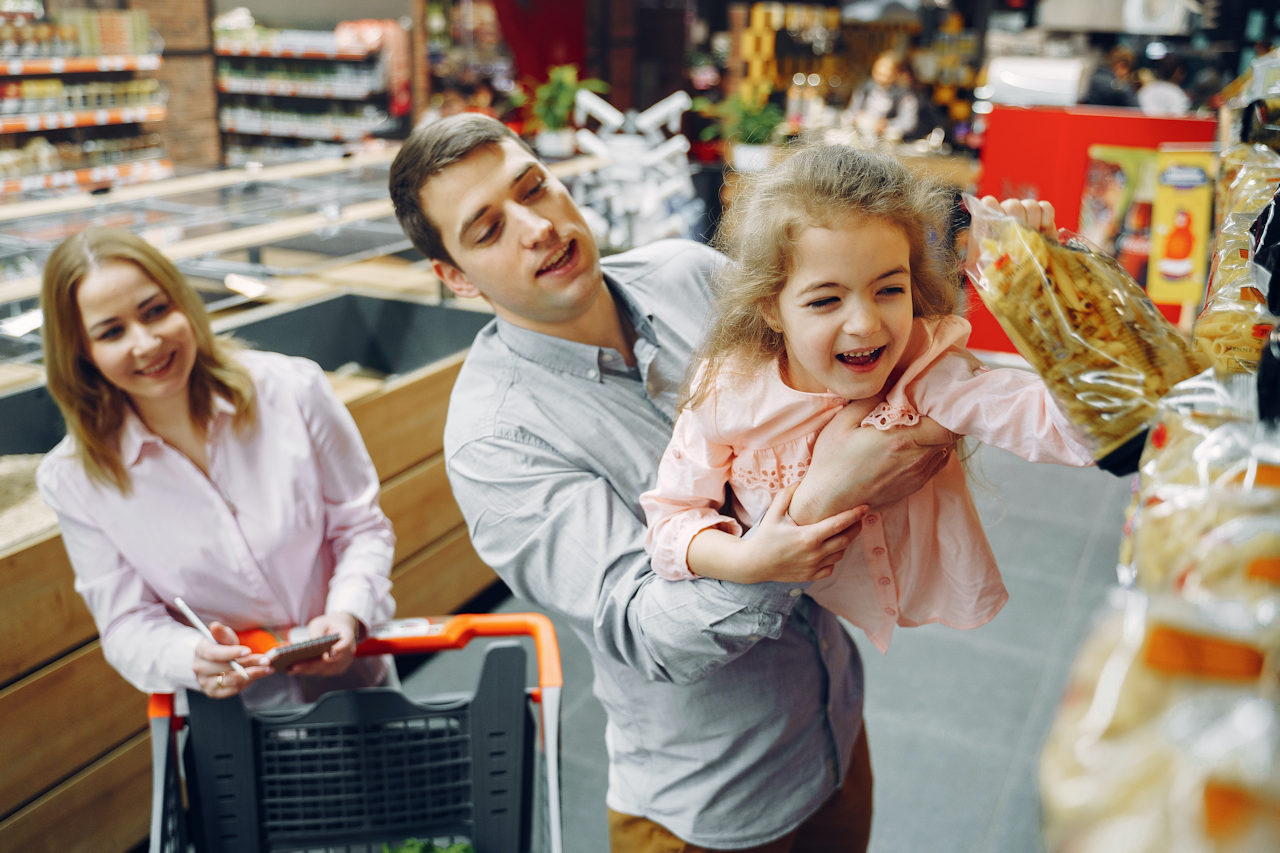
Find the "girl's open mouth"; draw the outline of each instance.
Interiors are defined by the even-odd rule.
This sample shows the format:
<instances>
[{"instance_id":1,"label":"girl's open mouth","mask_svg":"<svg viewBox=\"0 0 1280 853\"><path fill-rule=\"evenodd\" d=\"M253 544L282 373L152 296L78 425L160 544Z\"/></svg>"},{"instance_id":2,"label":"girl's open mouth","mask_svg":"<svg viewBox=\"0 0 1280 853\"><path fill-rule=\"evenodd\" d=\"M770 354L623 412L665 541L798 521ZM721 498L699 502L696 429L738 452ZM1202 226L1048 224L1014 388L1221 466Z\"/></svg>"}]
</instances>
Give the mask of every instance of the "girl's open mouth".
<instances>
[{"instance_id":1,"label":"girl's open mouth","mask_svg":"<svg viewBox=\"0 0 1280 853\"><path fill-rule=\"evenodd\" d=\"M874 349L858 350L839 354L835 357L843 364L855 370L868 370L873 368L885 351L885 345Z\"/></svg>"}]
</instances>

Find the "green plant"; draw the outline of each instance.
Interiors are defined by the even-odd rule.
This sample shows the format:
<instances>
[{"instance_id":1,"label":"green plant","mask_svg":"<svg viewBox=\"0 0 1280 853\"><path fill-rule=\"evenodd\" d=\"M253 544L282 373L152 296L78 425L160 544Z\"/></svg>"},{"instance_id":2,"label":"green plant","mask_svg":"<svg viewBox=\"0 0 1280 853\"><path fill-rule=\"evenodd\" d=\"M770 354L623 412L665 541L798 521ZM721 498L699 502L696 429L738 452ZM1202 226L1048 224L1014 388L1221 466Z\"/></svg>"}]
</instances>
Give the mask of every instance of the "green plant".
<instances>
[{"instance_id":1,"label":"green plant","mask_svg":"<svg viewBox=\"0 0 1280 853\"><path fill-rule=\"evenodd\" d=\"M443 848L430 841L420 841L415 838L410 838L399 844L393 845L385 843L382 846L382 853L475 853L473 846L463 841Z\"/></svg>"},{"instance_id":2,"label":"green plant","mask_svg":"<svg viewBox=\"0 0 1280 853\"><path fill-rule=\"evenodd\" d=\"M550 130L560 130L568 127L577 92L582 88L597 93L607 93L610 87L604 81L594 78L579 81L577 68L572 65L550 67L547 82L536 87L532 106L535 122L539 128Z\"/></svg>"},{"instance_id":3,"label":"green plant","mask_svg":"<svg viewBox=\"0 0 1280 853\"><path fill-rule=\"evenodd\" d=\"M715 123L704 129L701 134L703 141L720 137L727 141L748 144L764 144L769 142L775 131L785 118L783 111L776 105L762 98L760 102L746 102L739 93L719 103L713 103L703 97L694 100L693 109L703 115L715 119Z\"/></svg>"}]
</instances>

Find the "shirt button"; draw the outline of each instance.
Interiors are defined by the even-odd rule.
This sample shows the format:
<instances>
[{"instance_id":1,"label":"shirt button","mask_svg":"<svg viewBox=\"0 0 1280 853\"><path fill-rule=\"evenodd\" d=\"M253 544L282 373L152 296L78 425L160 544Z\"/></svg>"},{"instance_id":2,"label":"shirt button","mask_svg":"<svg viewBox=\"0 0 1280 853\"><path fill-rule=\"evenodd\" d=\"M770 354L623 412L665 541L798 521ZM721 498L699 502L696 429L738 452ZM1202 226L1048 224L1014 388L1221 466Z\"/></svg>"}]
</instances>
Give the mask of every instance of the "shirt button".
<instances>
[{"instance_id":1,"label":"shirt button","mask_svg":"<svg viewBox=\"0 0 1280 853\"><path fill-rule=\"evenodd\" d=\"M761 639L759 635L750 635L749 637L749 641L753 642L757 642Z\"/></svg>"},{"instance_id":2,"label":"shirt button","mask_svg":"<svg viewBox=\"0 0 1280 853\"><path fill-rule=\"evenodd\" d=\"M875 514L866 516L865 521L866 525L872 526L876 525L877 521L877 517Z\"/></svg>"},{"instance_id":3,"label":"shirt button","mask_svg":"<svg viewBox=\"0 0 1280 853\"><path fill-rule=\"evenodd\" d=\"M895 611L891 608L885 608L885 611L884 609L885 614L889 616L893 616L895 615Z\"/></svg>"},{"instance_id":4,"label":"shirt button","mask_svg":"<svg viewBox=\"0 0 1280 853\"><path fill-rule=\"evenodd\" d=\"M594 379L598 378L598 372L594 370L589 370L587 373L588 378Z\"/></svg>"},{"instance_id":5,"label":"shirt button","mask_svg":"<svg viewBox=\"0 0 1280 853\"><path fill-rule=\"evenodd\" d=\"M672 454L674 458L678 460L682 458L682 452L678 449L673 449Z\"/></svg>"},{"instance_id":6,"label":"shirt button","mask_svg":"<svg viewBox=\"0 0 1280 853\"><path fill-rule=\"evenodd\" d=\"M885 553L885 548L878 546L872 549L873 555L878 556L883 556Z\"/></svg>"},{"instance_id":7,"label":"shirt button","mask_svg":"<svg viewBox=\"0 0 1280 853\"><path fill-rule=\"evenodd\" d=\"M829 641L825 640L821 640L821 647L824 652L829 651L830 645Z\"/></svg>"},{"instance_id":8,"label":"shirt button","mask_svg":"<svg viewBox=\"0 0 1280 853\"><path fill-rule=\"evenodd\" d=\"M799 588L794 588L789 591L789 595L794 598L798 597L802 594L803 590Z\"/></svg>"},{"instance_id":9,"label":"shirt button","mask_svg":"<svg viewBox=\"0 0 1280 853\"><path fill-rule=\"evenodd\" d=\"M888 586L890 583L890 579L887 577L882 577L878 579L878 583L883 586Z\"/></svg>"}]
</instances>

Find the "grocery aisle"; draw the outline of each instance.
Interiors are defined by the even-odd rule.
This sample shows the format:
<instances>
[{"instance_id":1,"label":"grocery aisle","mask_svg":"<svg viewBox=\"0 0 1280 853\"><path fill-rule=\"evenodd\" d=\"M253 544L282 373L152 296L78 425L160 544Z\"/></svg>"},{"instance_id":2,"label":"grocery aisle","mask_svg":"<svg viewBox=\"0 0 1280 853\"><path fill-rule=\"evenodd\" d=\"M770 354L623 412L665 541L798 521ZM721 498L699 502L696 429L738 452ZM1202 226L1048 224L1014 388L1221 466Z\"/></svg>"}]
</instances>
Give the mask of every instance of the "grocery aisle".
<instances>
[{"instance_id":1,"label":"grocery aisle","mask_svg":"<svg viewBox=\"0 0 1280 853\"><path fill-rule=\"evenodd\" d=\"M983 448L975 461L991 488L973 490L1012 597L1000 615L985 627L969 632L933 627L897 631L889 655L881 657L863 638L858 641L867 669L866 715L876 778L876 812L871 849L874 853L913 853L944 850L959 853L1033 853L1040 850L1038 793L1034 781L1036 760L1079 639L1115 577L1114 566L1129 482L1095 470L1076 470L1028 463L1001 451ZM590 663L584 648L566 629L559 630L565 673L563 759L566 853L601 853L608 849L603 800L606 783L603 711L590 692ZM409 693L473 688L480 644L464 653L437 657L406 680ZM497 609L505 611L529 610L527 603L508 598Z\"/></svg>"}]
</instances>

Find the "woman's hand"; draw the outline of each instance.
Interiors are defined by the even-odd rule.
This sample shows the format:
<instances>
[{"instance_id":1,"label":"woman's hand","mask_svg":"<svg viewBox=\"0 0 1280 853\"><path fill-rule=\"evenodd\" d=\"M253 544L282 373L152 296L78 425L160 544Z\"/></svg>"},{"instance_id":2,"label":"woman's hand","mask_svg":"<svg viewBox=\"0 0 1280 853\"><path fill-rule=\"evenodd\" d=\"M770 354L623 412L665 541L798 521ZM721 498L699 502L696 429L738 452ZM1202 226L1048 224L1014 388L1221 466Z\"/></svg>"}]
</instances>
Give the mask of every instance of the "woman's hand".
<instances>
[{"instance_id":1,"label":"woman's hand","mask_svg":"<svg viewBox=\"0 0 1280 853\"><path fill-rule=\"evenodd\" d=\"M1054 242L1058 242L1057 229L1055 222L1055 211L1052 203L1031 199L1007 199L1000 203L994 196L986 196L980 201L993 210L1000 211L1022 222L1032 229L1036 230Z\"/></svg>"},{"instance_id":2,"label":"woman's hand","mask_svg":"<svg viewBox=\"0 0 1280 853\"><path fill-rule=\"evenodd\" d=\"M208 626L218 644L202 638L196 647L193 668L202 692L213 698L225 698L236 695L251 683L272 673L271 667L258 665L261 658L252 654L250 649L239 644L235 632L221 622L213 621ZM231 664L232 660L239 661L249 675L247 679L235 671Z\"/></svg>"},{"instance_id":3,"label":"woman's hand","mask_svg":"<svg viewBox=\"0 0 1280 853\"><path fill-rule=\"evenodd\" d=\"M860 506L810 525L798 525L788 517L787 511L796 487L792 486L777 492L765 515L748 538L741 539L723 531L713 528L701 532L691 541L687 557L690 569L698 575L739 583L776 582L805 583L828 577L860 531L862 518L870 508Z\"/></svg>"},{"instance_id":4,"label":"woman's hand","mask_svg":"<svg viewBox=\"0 0 1280 853\"><path fill-rule=\"evenodd\" d=\"M352 663L357 639L362 630L361 623L354 615L344 612L322 614L308 622L309 635L312 639L332 634L338 634L340 638L323 656L298 663L289 668L288 673L294 675L334 676L345 672Z\"/></svg>"},{"instance_id":5,"label":"woman's hand","mask_svg":"<svg viewBox=\"0 0 1280 853\"><path fill-rule=\"evenodd\" d=\"M881 507L903 499L915 493L945 465L958 437L929 418L923 418L916 426L901 426L888 430L860 427L863 415L860 407L845 406L821 432L816 442L809 470L792 500L789 513L796 524L807 525L862 505Z\"/></svg>"}]
</instances>

